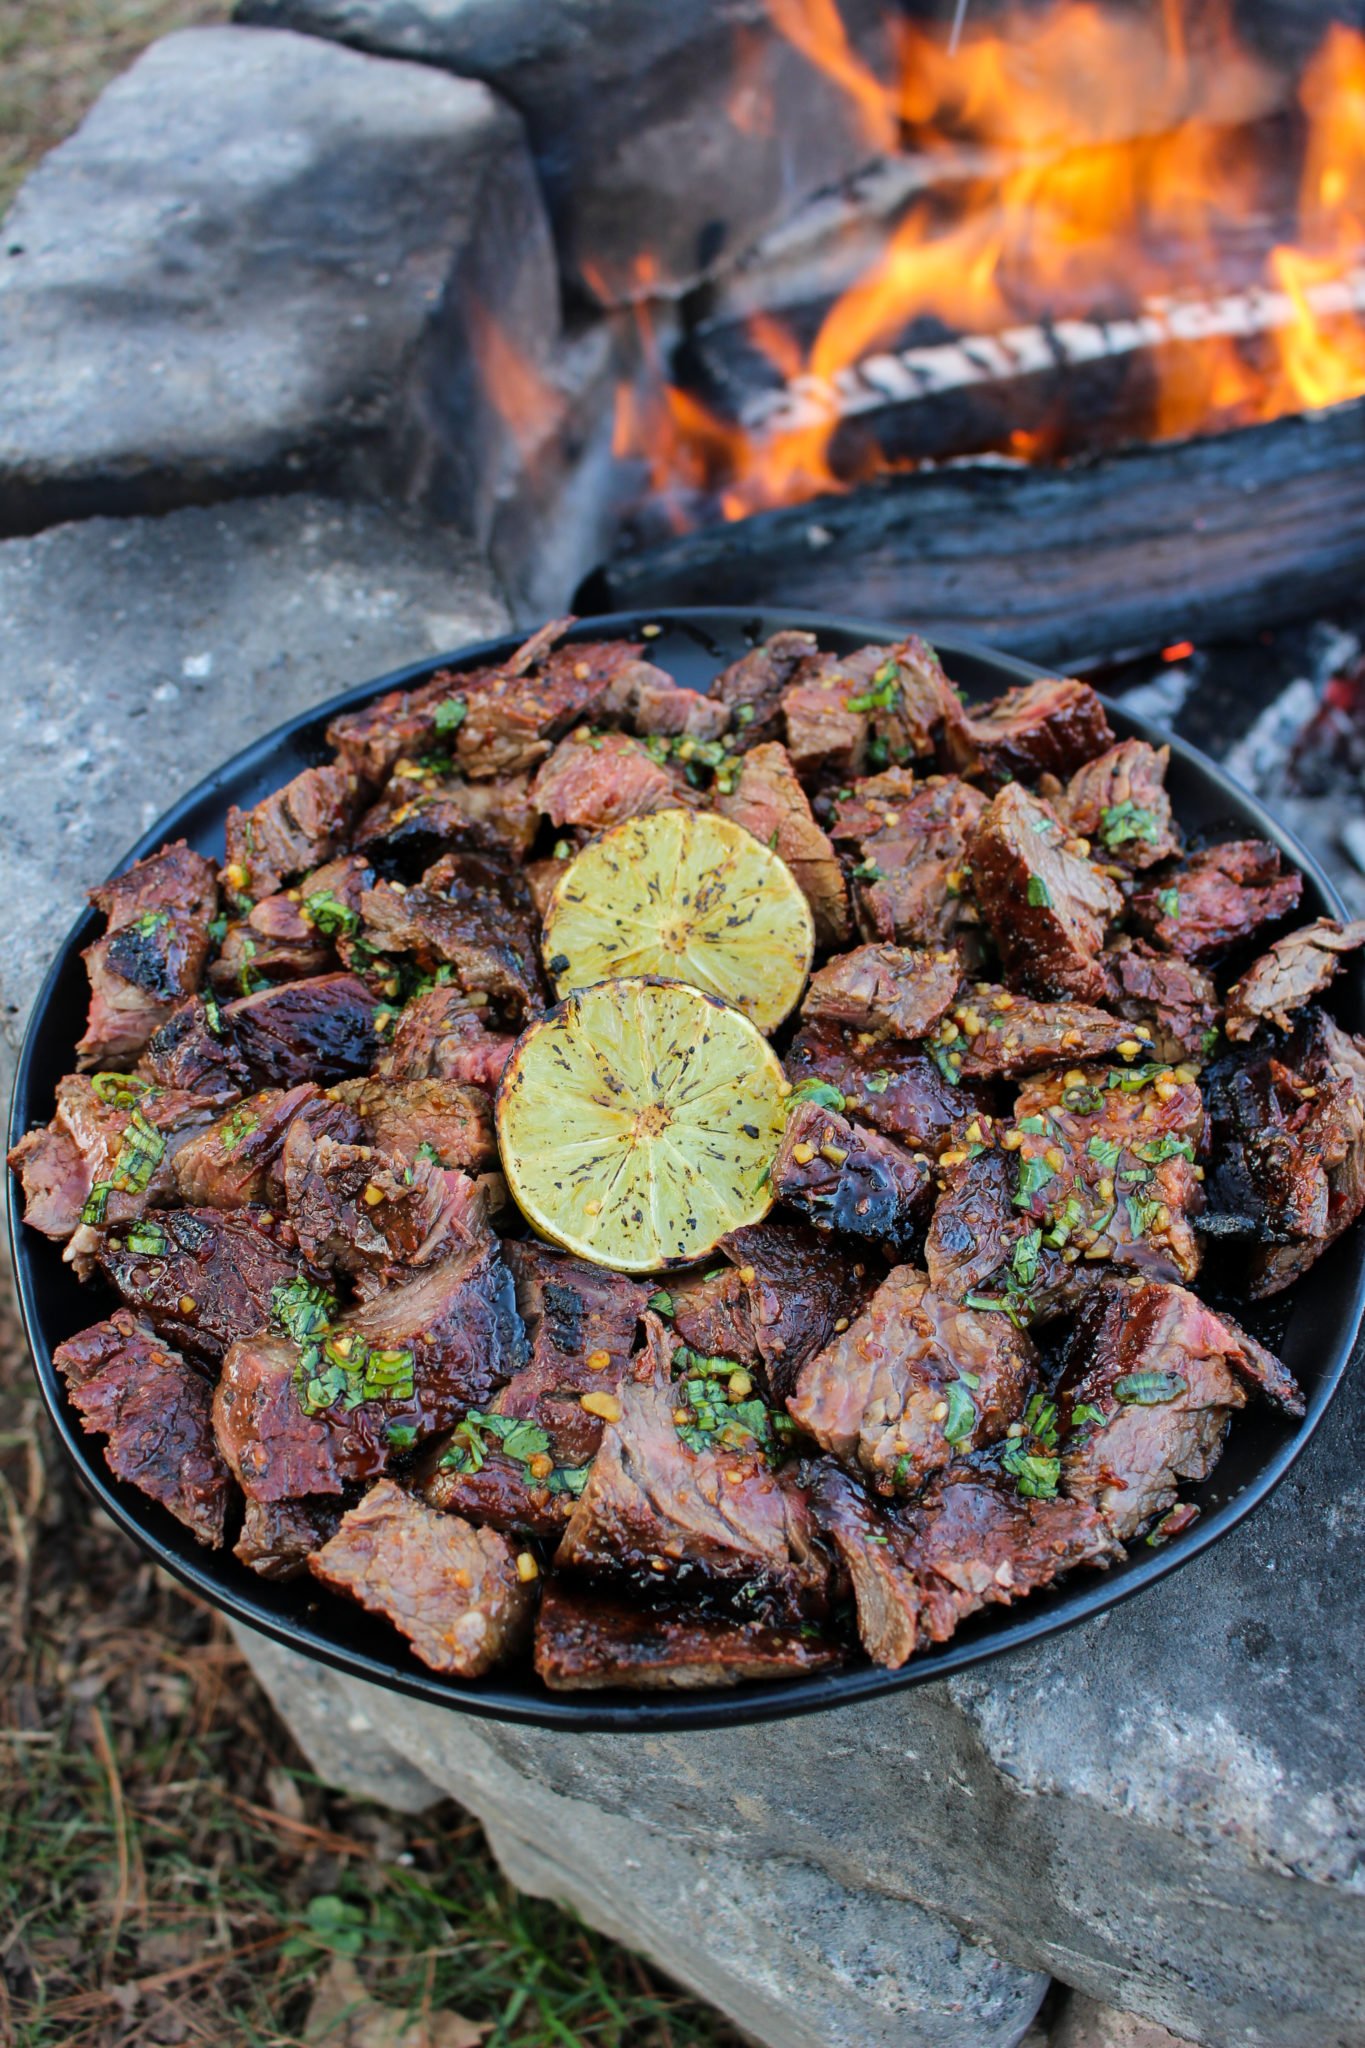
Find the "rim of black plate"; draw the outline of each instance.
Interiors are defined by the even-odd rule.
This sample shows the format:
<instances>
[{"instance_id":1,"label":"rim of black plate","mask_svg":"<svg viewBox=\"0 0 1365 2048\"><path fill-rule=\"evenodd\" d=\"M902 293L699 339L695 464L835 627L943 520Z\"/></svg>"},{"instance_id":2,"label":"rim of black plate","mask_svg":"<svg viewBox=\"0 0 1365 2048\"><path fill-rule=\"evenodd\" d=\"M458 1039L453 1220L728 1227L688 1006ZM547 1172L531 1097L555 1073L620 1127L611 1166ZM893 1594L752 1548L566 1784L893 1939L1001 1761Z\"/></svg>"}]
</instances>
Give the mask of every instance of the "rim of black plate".
<instances>
[{"instance_id":1,"label":"rim of black plate","mask_svg":"<svg viewBox=\"0 0 1365 2048\"><path fill-rule=\"evenodd\" d=\"M1328 1251L1338 1282L1355 1266L1302 1419L1294 1426L1262 1418L1279 1435L1244 1486L1161 1548L1130 1558L1113 1573L1076 1578L1022 1606L974 1617L947 1644L916 1655L897 1672L864 1663L792 1680L762 1681L701 1693L625 1692L550 1694L527 1667L517 1682L460 1682L419 1665L395 1633L307 1582L277 1585L259 1580L227 1552L204 1552L168 1514L108 1474L99 1440L84 1433L55 1370L36 1271L42 1242L24 1229L11 1185L9 1232L21 1316L44 1404L68 1455L100 1504L141 1548L208 1603L287 1648L377 1686L482 1717L585 1732L707 1729L803 1714L872 1699L979 1665L1099 1615L1151 1586L1219 1541L1269 1496L1312 1439L1342 1379L1365 1308L1365 1221ZM289 742L318 742L328 719L447 667L458 670L506 656L527 636L514 631L416 661L303 710L218 765L167 809L117 864L116 874L183 830L190 814L224 806L226 785L267 767ZM645 608L578 619L569 639L636 638L647 624L704 636L715 628L754 643L781 629L798 629L874 642L904 635L905 626L756 605ZM1163 746L1239 823L1277 845L1315 890L1327 915L1345 914L1339 894L1311 856L1259 802L1198 749L1105 699L1116 728ZM35 1074L49 1029L75 1044L57 1013L61 982L100 926L92 910L75 922L54 956L33 1006L18 1064L9 1124L9 1144L52 1113ZM923 629L951 668L955 657L985 669L1001 686L1038 679L1049 671L955 632L939 632ZM1365 1028L1365 1003L1358 974L1352 981L1352 1028Z\"/></svg>"}]
</instances>

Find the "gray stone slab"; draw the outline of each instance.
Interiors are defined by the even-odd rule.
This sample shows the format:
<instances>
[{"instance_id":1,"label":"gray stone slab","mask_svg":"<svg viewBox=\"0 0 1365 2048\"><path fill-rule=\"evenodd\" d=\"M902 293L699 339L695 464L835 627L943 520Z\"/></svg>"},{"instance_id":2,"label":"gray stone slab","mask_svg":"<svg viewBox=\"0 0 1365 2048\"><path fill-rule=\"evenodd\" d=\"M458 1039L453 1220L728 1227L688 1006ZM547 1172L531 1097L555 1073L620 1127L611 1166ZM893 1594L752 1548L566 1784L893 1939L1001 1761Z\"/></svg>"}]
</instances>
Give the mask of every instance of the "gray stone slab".
<instances>
[{"instance_id":1,"label":"gray stone slab","mask_svg":"<svg viewBox=\"0 0 1365 2048\"><path fill-rule=\"evenodd\" d=\"M146 511L323 477L379 478L426 497L482 534L499 478L516 453L483 385L490 337L504 338L532 367L552 350L558 328L558 287L547 219L517 116L482 85L423 65L385 61L308 37L221 26L182 32L153 45L28 179L5 222L0 270L0 527L16 533L75 516Z\"/></svg>"},{"instance_id":2,"label":"gray stone slab","mask_svg":"<svg viewBox=\"0 0 1365 2048\"><path fill-rule=\"evenodd\" d=\"M403 663L499 631L506 617L501 598L466 542L440 530L418 529L383 511L302 495L177 512L161 519L95 520L0 544L0 894L7 911L0 923L0 1058L13 1055L23 1020L57 939L83 904L84 895L175 796L256 735L317 700Z\"/></svg>"},{"instance_id":3,"label":"gray stone slab","mask_svg":"<svg viewBox=\"0 0 1365 2048\"><path fill-rule=\"evenodd\" d=\"M770 1896L774 1864L809 1870L856 1899L890 1944L903 1907L922 1909L1021 1970L1051 1973L1102 2004L1132 2011L1205 2048L1358 2048L1365 2037L1365 1802L1358 1559L1365 1521L1357 1448L1365 1429L1365 1353L1361 1352L1317 1440L1271 1500L1212 1552L1095 1623L951 1681L821 1717L694 1735L568 1735L481 1722L367 1688L242 1633L246 1653L308 1749L321 1698L339 1696L370 1724L358 1740L369 1770L376 1740L480 1815L499 1844L528 1839L556 1865L536 1882L656 1952L652 1902L696 1859L724 1850L739 1895ZM347 1761L330 1746L317 1761L345 1784Z\"/></svg>"},{"instance_id":4,"label":"gray stone slab","mask_svg":"<svg viewBox=\"0 0 1365 2048\"><path fill-rule=\"evenodd\" d=\"M778 33L765 0L493 0L238 0L237 19L304 30L391 55L420 59L490 83L524 115L554 220L563 266L589 291L613 302L651 289L680 290L718 262L727 263L816 190L846 175L893 140L891 124L871 127L855 99ZM854 52L883 63L881 0L843 0L840 9Z\"/></svg>"}]
</instances>

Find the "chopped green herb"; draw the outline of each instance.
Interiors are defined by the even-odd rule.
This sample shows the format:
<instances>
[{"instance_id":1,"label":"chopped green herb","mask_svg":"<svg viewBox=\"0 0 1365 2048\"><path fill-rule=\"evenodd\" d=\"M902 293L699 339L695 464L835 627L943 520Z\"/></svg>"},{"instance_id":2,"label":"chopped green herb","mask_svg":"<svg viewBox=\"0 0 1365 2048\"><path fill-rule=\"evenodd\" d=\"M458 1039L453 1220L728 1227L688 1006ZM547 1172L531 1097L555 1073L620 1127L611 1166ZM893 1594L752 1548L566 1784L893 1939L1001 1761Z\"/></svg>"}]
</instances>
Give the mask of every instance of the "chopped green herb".
<instances>
[{"instance_id":1,"label":"chopped green herb","mask_svg":"<svg viewBox=\"0 0 1365 2048\"><path fill-rule=\"evenodd\" d=\"M1058 1480L1060 1473L1060 1459L1055 1456L1046 1456L1028 1452L1016 1443L1006 1451L1002 1461L1004 1469L1014 1478L1019 1495L1027 1499L1050 1499L1056 1497Z\"/></svg>"},{"instance_id":2,"label":"chopped green herb","mask_svg":"<svg viewBox=\"0 0 1365 2048\"><path fill-rule=\"evenodd\" d=\"M427 1161L436 1167L443 1167L444 1163L438 1150L430 1141L422 1140L416 1148L416 1157Z\"/></svg>"},{"instance_id":3,"label":"chopped green herb","mask_svg":"<svg viewBox=\"0 0 1365 2048\"><path fill-rule=\"evenodd\" d=\"M845 1106L845 1098L841 1091L824 1081L812 1078L798 1083L793 1089L788 1101L788 1111L797 1102L812 1101L825 1108L841 1112Z\"/></svg>"},{"instance_id":4,"label":"chopped green herb","mask_svg":"<svg viewBox=\"0 0 1365 2048\"><path fill-rule=\"evenodd\" d=\"M441 734L456 732L464 722L467 715L467 702L463 696L455 696L444 700L436 706L434 716L434 727L436 732Z\"/></svg>"},{"instance_id":5,"label":"chopped green herb","mask_svg":"<svg viewBox=\"0 0 1365 2048\"><path fill-rule=\"evenodd\" d=\"M1035 1113L1024 1118L1020 1121L1017 1127L1022 1131L1032 1135L1045 1135L1048 1130L1048 1125L1044 1116Z\"/></svg>"},{"instance_id":6,"label":"chopped green herb","mask_svg":"<svg viewBox=\"0 0 1365 2048\"><path fill-rule=\"evenodd\" d=\"M675 1314L675 1299L667 1290L659 1289L648 1300L646 1306L661 1317L670 1318Z\"/></svg>"},{"instance_id":7,"label":"chopped green herb","mask_svg":"<svg viewBox=\"0 0 1365 2048\"><path fill-rule=\"evenodd\" d=\"M211 942L216 946L221 947L228 928L228 918L226 913L220 913L209 921L207 928Z\"/></svg>"},{"instance_id":8,"label":"chopped green herb","mask_svg":"<svg viewBox=\"0 0 1365 2048\"><path fill-rule=\"evenodd\" d=\"M946 1392L948 1412L943 1424L943 1434L947 1442L956 1444L970 1437L977 1420L977 1410L967 1387L960 1378L951 1383Z\"/></svg>"},{"instance_id":9,"label":"chopped green herb","mask_svg":"<svg viewBox=\"0 0 1365 2048\"><path fill-rule=\"evenodd\" d=\"M153 1084L135 1075L112 1072L98 1072L90 1076L90 1085L98 1100L108 1106L122 1109L129 1108L148 1095L160 1092Z\"/></svg>"},{"instance_id":10,"label":"chopped green herb","mask_svg":"<svg viewBox=\"0 0 1365 2048\"><path fill-rule=\"evenodd\" d=\"M271 1294L270 1317L297 1344L302 1345L329 1328L338 1311L339 1304L335 1295L300 1274L293 1280L275 1287Z\"/></svg>"},{"instance_id":11,"label":"chopped green herb","mask_svg":"<svg viewBox=\"0 0 1365 2048\"><path fill-rule=\"evenodd\" d=\"M395 1449L401 1451L412 1448L416 1441L417 1432L414 1425L390 1423L385 1430L386 1441Z\"/></svg>"},{"instance_id":12,"label":"chopped green herb","mask_svg":"<svg viewBox=\"0 0 1365 2048\"><path fill-rule=\"evenodd\" d=\"M302 908L305 916L325 938L350 937L358 928L360 923L359 914L329 890L313 892L303 899Z\"/></svg>"},{"instance_id":13,"label":"chopped green herb","mask_svg":"<svg viewBox=\"0 0 1365 2048\"><path fill-rule=\"evenodd\" d=\"M954 1086L960 1085L961 1079L960 1066L954 1064L948 1047L938 1040L926 1041L926 1048L944 1079Z\"/></svg>"},{"instance_id":14,"label":"chopped green herb","mask_svg":"<svg viewBox=\"0 0 1365 2048\"><path fill-rule=\"evenodd\" d=\"M1125 1404L1146 1406L1162 1404L1173 1400L1187 1391L1187 1381L1177 1373L1157 1371L1147 1371L1124 1375L1114 1383L1113 1391L1117 1400Z\"/></svg>"},{"instance_id":15,"label":"chopped green herb","mask_svg":"<svg viewBox=\"0 0 1365 2048\"><path fill-rule=\"evenodd\" d=\"M1201 1053L1206 1058L1215 1050L1219 1037L1219 1028L1214 1026L1204 1032L1201 1037Z\"/></svg>"},{"instance_id":16,"label":"chopped green herb","mask_svg":"<svg viewBox=\"0 0 1365 2048\"><path fill-rule=\"evenodd\" d=\"M556 1467L544 1482L551 1495L564 1494L577 1498L583 1493L591 1473L591 1464Z\"/></svg>"},{"instance_id":17,"label":"chopped green herb","mask_svg":"<svg viewBox=\"0 0 1365 2048\"><path fill-rule=\"evenodd\" d=\"M143 1220L138 1220L129 1225L124 1233L124 1243L128 1250L141 1255L160 1256L166 1252L168 1242L165 1231L157 1224Z\"/></svg>"},{"instance_id":18,"label":"chopped green herb","mask_svg":"<svg viewBox=\"0 0 1365 2048\"><path fill-rule=\"evenodd\" d=\"M1037 1275L1042 1236L1041 1228L1035 1227L1024 1234L1016 1244L1011 1263L1011 1268L1014 1279L1022 1288L1032 1285Z\"/></svg>"},{"instance_id":19,"label":"chopped green herb","mask_svg":"<svg viewBox=\"0 0 1365 2048\"><path fill-rule=\"evenodd\" d=\"M1012 1199L1015 1206L1027 1208L1031 1206L1033 1198L1055 1178L1054 1170L1041 1156L1021 1157L1016 1190Z\"/></svg>"},{"instance_id":20,"label":"chopped green herb","mask_svg":"<svg viewBox=\"0 0 1365 2048\"><path fill-rule=\"evenodd\" d=\"M1131 1236L1135 1242L1143 1237L1154 1223L1161 1204L1135 1195L1127 1195L1125 1199L1125 1207L1128 1217Z\"/></svg>"},{"instance_id":21,"label":"chopped green herb","mask_svg":"<svg viewBox=\"0 0 1365 2048\"><path fill-rule=\"evenodd\" d=\"M875 734L868 739L866 750L867 763L870 768L878 771L887 767L890 757L890 749L888 743L882 736Z\"/></svg>"},{"instance_id":22,"label":"chopped green herb","mask_svg":"<svg viewBox=\"0 0 1365 2048\"><path fill-rule=\"evenodd\" d=\"M1194 1157L1194 1145L1189 1139L1164 1133L1154 1140L1134 1143L1131 1149L1139 1158L1152 1165L1157 1165L1173 1157L1179 1157L1191 1162Z\"/></svg>"},{"instance_id":23,"label":"chopped green herb","mask_svg":"<svg viewBox=\"0 0 1365 2048\"><path fill-rule=\"evenodd\" d=\"M1100 814L1100 836L1107 847L1114 849L1137 839L1155 845L1161 837L1160 823L1155 812L1126 799L1117 804L1105 807Z\"/></svg>"},{"instance_id":24,"label":"chopped green herb","mask_svg":"<svg viewBox=\"0 0 1365 2048\"><path fill-rule=\"evenodd\" d=\"M884 663L875 673L868 690L845 699L845 707L852 712L867 712L877 710L889 710L897 708L900 698L897 664L893 658Z\"/></svg>"},{"instance_id":25,"label":"chopped green herb","mask_svg":"<svg viewBox=\"0 0 1365 2048\"><path fill-rule=\"evenodd\" d=\"M882 1069L868 1075L864 1078L863 1085L868 1093L879 1095L885 1094L890 1087L893 1077L889 1070Z\"/></svg>"},{"instance_id":26,"label":"chopped green herb","mask_svg":"<svg viewBox=\"0 0 1365 2048\"><path fill-rule=\"evenodd\" d=\"M969 1293L965 1298L965 1306L980 1310L1003 1313L1020 1329L1025 1328L1027 1303L1019 1299L1012 1300L1007 1297L990 1296L979 1293Z\"/></svg>"},{"instance_id":27,"label":"chopped green herb","mask_svg":"<svg viewBox=\"0 0 1365 2048\"><path fill-rule=\"evenodd\" d=\"M1180 898L1178 888L1166 888L1159 891L1157 899L1162 913L1169 918L1177 918L1180 913Z\"/></svg>"},{"instance_id":28,"label":"chopped green herb","mask_svg":"<svg viewBox=\"0 0 1365 2048\"><path fill-rule=\"evenodd\" d=\"M1052 901L1047 883L1043 877L1036 875L1030 875L1027 886L1027 902L1032 907L1043 907L1050 908Z\"/></svg>"},{"instance_id":29,"label":"chopped green herb","mask_svg":"<svg viewBox=\"0 0 1365 2048\"><path fill-rule=\"evenodd\" d=\"M1103 1086L1107 1089L1119 1088L1123 1093L1136 1093L1156 1079L1170 1074L1170 1066L1160 1062L1149 1062L1140 1066L1123 1069L1109 1069Z\"/></svg>"},{"instance_id":30,"label":"chopped green herb","mask_svg":"<svg viewBox=\"0 0 1365 2048\"><path fill-rule=\"evenodd\" d=\"M854 879L873 882L878 882L885 879L884 872L873 859L867 858L851 869L851 873Z\"/></svg>"},{"instance_id":31,"label":"chopped green herb","mask_svg":"<svg viewBox=\"0 0 1365 2048\"><path fill-rule=\"evenodd\" d=\"M1055 1450L1057 1439L1056 1412L1055 1403L1042 1394L1034 1394L1025 1409L1023 1420L1026 1432L1041 1442L1049 1453Z\"/></svg>"},{"instance_id":32,"label":"chopped green herb","mask_svg":"<svg viewBox=\"0 0 1365 2048\"><path fill-rule=\"evenodd\" d=\"M259 1129L260 1120L258 1115L245 1108L238 1108L222 1124L219 1131L219 1147L226 1155L233 1152Z\"/></svg>"},{"instance_id":33,"label":"chopped green herb","mask_svg":"<svg viewBox=\"0 0 1365 2048\"><path fill-rule=\"evenodd\" d=\"M215 997L207 993L202 997L206 1023L210 1032L221 1037L223 1029L223 1021L220 1007Z\"/></svg>"},{"instance_id":34,"label":"chopped green herb","mask_svg":"<svg viewBox=\"0 0 1365 2048\"><path fill-rule=\"evenodd\" d=\"M1120 1140L1107 1139L1099 1135L1094 1135L1088 1140L1086 1148L1087 1155L1098 1163L1104 1171L1112 1173L1117 1167L1122 1148Z\"/></svg>"},{"instance_id":35,"label":"chopped green herb","mask_svg":"<svg viewBox=\"0 0 1365 2048\"><path fill-rule=\"evenodd\" d=\"M1071 1418L1072 1428L1077 1429L1090 1425L1103 1426L1106 1421L1105 1413L1094 1404L1082 1403L1073 1408Z\"/></svg>"}]
</instances>

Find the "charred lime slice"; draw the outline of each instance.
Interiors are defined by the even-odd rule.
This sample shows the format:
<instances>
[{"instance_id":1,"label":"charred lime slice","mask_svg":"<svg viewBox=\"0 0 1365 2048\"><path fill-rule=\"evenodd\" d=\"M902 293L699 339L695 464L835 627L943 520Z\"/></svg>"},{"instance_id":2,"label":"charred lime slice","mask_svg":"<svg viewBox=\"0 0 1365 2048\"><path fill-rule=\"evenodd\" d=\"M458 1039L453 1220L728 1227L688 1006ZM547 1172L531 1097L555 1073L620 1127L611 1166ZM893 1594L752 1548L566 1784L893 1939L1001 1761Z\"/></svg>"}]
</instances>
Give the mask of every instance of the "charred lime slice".
<instances>
[{"instance_id":1,"label":"charred lime slice","mask_svg":"<svg viewBox=\"0 0 1365 2048\"><path fill-rule=\"evenodd\" d=\"M649 978L605 980L577 992L522 1034L507 1063L497 1096L496 1124L503 1169L515 1201L538 1232L589 1260L624 1271L647 1272L703 1257L727 1232L762 1219L772 1202L768 1171L781 1135L788 1084L770 1046L742 1012L685 983Z\"/></svg>"},{"instance_id":2,"label":"charred lime slice","mask_svg":"<svg viewBox=\"0 0 1365 2048\"><path fill-rule=\"evenodd\" d=\"M787 1016L801 995L811 964L814 940L810 907L789 867L744 828L721 816L678 809L626 821L594 839L567 868L555 887L545 918L543 944L546 964L560 995L610 977L662 975L690 983L742 1009L763 1032L771 1031Z\"/></svg>"}]
</instances>

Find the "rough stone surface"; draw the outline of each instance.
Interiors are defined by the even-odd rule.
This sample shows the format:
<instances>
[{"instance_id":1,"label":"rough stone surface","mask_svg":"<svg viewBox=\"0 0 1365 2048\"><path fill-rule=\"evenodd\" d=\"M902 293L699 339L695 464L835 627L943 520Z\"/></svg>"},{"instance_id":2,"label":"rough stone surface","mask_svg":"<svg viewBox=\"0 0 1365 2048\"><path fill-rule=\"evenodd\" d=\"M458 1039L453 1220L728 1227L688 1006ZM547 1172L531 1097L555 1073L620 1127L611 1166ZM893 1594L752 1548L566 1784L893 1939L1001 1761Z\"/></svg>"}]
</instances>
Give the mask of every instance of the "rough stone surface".
<instances>
[{"instance_id":1,"label":"rough stone surface","mask_svg":"<svg viewBox=\"0 0 1365 2048\"><path fill-rule=\"evenodd\" d=\"M482 534L511 451L503 425L484 395L486 363L500 341L533 366L558 334L558 293L549 228L518 118L483 86L422 65L383 61L309 37L226 27L185 31L154 45L104 94L76 134L42 161L7 216L0 272L0 523L11 533L90 513L146 511L340 473L411 489Z\"/></svg>"},{"instance_id":2,"label":"rough stone surface","mask_svg":"<svg viewBox=\"0 0 1365 2048\"><path fill-rule=\"evenodd\" d=\"M740 1895L770 1891L774 1864L805 1867L894 1917L900 1902L928 1910L1018 1968L1043 1971L1207 2048L1355 2048L1365 2035L1365 1821L1357 1559L1365 1525L1357 1449L1365 1423L1365 1353L1359 1350L1340 1396L1309 1452L1252 1520L1201 1559L1092 1624L948 1682L824 1716L698 1735L572 1735L484 1723L369 1689L244 1634L243 1647L307 1749L322 1702L338 1696L372 1723L362 1744L371 1769L375 1741L481 1815L498 1843L530 1835L562 1874L546 1887L651 1941L650 1901L690 1859L724 1851ZM318 1749L319 1767L346 1779L345 1760Z\"/></svg>"},{"instance_id":3,"label":"rough stone surface","mask_svg":"<svg viewBox=\"0 0 1365 2048\"><path fill-rule=\"evenodd\" d=\"M7 908L0 926L0 1059L12 1059L23 1019L58 936L82 906L84 895L173 798L257 734L329 694L411 660L496 632L506 623L502 601L465 542L429 528L418 531L378 510L303 495L176 512L162 519L91 521L0 544L0 895Z\"/></svg>"},{"instance_id":4,"label":"rough stone surface","mask_svg":"<svg viewBox=\"0 0 1365 2048\"><path fill-rule=\"evenodd\" d=\"M1158 2024L1101 2004L1080 1994L1071 1994L1051 2031L1049 2048L1197 2048L1197 2044L1179 2038Z\"/></svg>"},{"instance_id":5,"label":"rough stone surface","mask_svg":"<svg viewBox=\"0 0 1365 2048\"><path fill-rule=\"evenodd\" d=\"M807 1844L770 1841L769 1781L748 1770L733 1737L711 1735L680 1739L568 1738L505 1730L405 1700L307 1663L252 1631L238 1629L239 1642L321 1774L357 1790L370 1783L385 1749L481 1817L498 1860L520 1889L571 1904L586 1920L638 1949L774 2048L1015 2048L1046 1991L1046 1977L1003 1962L960 1934L951 1922L841 1861L835 1840L814 1855ZM351 1751L366 1753L362 1780L350 1776ZM740 1763L739 1777L723 1785L731 1760ZM597 1765L607 1764L608 1783L595 1784Z\"/></svg>"},{"instance_id":6,"label":"rough stone surface","mask_svg":"<svg viewBox=\"0 0 1365 2048\"><path fill-rule=\"evenodd\" d=\"M238 0L237 19L303 30L398 57L417 58L490 83L523 114L549 202L565 269L592 292L609 300L686 287L715 263L732 261L755 237L820 187L847 174L893 139L884 111L880 123L780 34L762 0L439 0ZM878 0L842 0L840 11L855 51L880 61L883 8Z\"/></svg>"}]
</instances>

